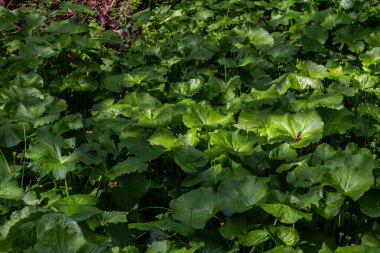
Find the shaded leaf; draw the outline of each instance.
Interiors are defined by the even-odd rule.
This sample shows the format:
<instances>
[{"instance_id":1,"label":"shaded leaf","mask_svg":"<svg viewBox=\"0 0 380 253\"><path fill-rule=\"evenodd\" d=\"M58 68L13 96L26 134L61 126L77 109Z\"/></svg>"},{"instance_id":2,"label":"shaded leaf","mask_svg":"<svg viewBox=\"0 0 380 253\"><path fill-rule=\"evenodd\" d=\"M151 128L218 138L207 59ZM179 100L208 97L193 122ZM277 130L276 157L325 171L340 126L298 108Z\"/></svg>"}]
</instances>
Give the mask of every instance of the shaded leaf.
<instances>
[{"instance_id":1,"label":"shaded leaf","mask_svg":"<svg viewBox=\"0 0 380 253\"><path fill-rule=\"evenodd\" d=\"M172 210L173 208L173 218L187 225L191 226L196 229L203 229L209 219L213 217L216 211L216 204L217 198L215 193L212 188L206 188L202 187L184 194L178 198L171 201L169 205Z\"/></svg>"}]
</instances>

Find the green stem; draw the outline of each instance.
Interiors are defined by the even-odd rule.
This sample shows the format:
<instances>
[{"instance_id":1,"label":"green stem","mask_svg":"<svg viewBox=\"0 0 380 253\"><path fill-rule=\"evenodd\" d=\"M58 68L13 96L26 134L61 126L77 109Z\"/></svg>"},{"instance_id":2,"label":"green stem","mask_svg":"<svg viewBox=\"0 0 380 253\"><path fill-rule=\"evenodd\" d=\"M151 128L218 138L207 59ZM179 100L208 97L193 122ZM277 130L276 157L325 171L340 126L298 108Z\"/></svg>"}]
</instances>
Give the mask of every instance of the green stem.
<instances>
[{"instance_id":1,"label":"green stem","mask_svg":"<svg viewBox=\"0 0 380 253\"><path fill-rule=\"evenodd\" d=\"M65 186L66 196L69 196L68 184L67 177L65 177L64 182L65 182Z\"/></svg>"},{"instance_id":2,"label":"green stem","mask_svg":"<svg viewBox=\"0 0 380 253\"><path fill-rule=\"evenodd\" d=\"M170 212L172 211L171 209L164 207L156 206L152 206L150 207L144 207L137 210L135 211L137 212L148 209L161 209L166 210Z\"/></svg>"},{"instance_id":3,"label":"green stem","mask_svg":"<svg viewBox=\"0 0 380 253\"><path fill-rule=\"evenodd\" d=\"M98 180L99 181L96 193L95 197L96 196L97 198L100 190L100 188L102 179L102 175L101 175Z\"/></svg>"},{"instance_id":4,"label":"green stem","mask_svg":"<svg viewBox=\"0 0 380 253\"><path fill-rule=\"evenodd\" d=\"M26 132L25 121L22 125L23 131L24 148L24 156L22 160L22 174L21 183L21 187L23 187L24 181L24 177L25 173L26 151L27 147Z\"/></svg>"},{"instance_id":5,"label":"green stem","mask_svg":"<svg viewBox=\"0 0 380 253\"><path fill-rule=\"evenodd\" d=\"M278 218L276 218L273 224L275 227L278 221Z\"/></svg>"},{"instance_id":6,"label":"green stem","mask_svg":"<svg viewBox=\"0 0 380 253\"><path fill-rule=\"evenodd\" d=\"M0 152L5 162L7 169L9 172L10 174L11 172L11 171L8 163L5 156L0 148Z\"/></svg>"}]
</instances>

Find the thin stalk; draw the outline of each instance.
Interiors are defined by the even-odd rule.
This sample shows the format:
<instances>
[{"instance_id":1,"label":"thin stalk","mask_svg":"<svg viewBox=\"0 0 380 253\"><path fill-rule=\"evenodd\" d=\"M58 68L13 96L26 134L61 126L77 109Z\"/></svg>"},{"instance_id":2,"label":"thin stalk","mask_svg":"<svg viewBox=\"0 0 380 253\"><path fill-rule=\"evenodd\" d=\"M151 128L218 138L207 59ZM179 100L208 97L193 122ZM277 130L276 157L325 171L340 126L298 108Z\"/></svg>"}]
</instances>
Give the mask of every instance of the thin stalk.
<instances>
[{"instance_id":1,"label":"thin stalk","mask_svg":"<svg viewBox=\"0 0 380 253\"><path fill-rule=\"evenodd\" d=\"M275 227L278 221L278 218L276 218L273 224Z\"/></svg>"},{"instance_id":2,"label":"thin stalk","mask_svg":"<svg viewBox=\"0 0 380 253\"><path fill-rule=\"evenodd\" d=\"M26 160L26 153L27 145L26 134L26 130L25 121L22 125L23 131L24 148L24 156L22 160L22 175L20 187L22 188L24 183L25 168Z\"/></svg>"},{"instance_id":3,"label":"thin stalk","mask_svg":"<svg viewBox=\"0 0 380 253\"><path fill-rule=\"evenodd\" d=\"M65 182L65 186L66 196L69 196L68 184L67 177L65 177L64 182Z\"/></svg>"},{"instance_id":4,"label":"thin stalk","mask_svg":"<svg viewBox=\"0 0 380 253\"><path fill-rule=\"evenodd\" d=\"M5 162L7 169L9 172L10 174L11 172L11 171L8 163L5 156L0 148L0 152Z\"/></svg>"},{"instance_id":5,"label":"thin stalk","mask_svg":"<svg viewBox=\"0 0 380 253\"><path fill-rule=\"evenodd\" d=\"M98 181L99 181L96 193L95 197L99 197L98 196L100 189L102 179L102 175L100 176L99 177Z\"/></svg>"},{"instance_id":6,"label":"thin stalk","mask_svg":"<svg viewBox=\"0 0 380 253\"><path fill-rule=\"evenodd\" d=\"M166 210L170 212L172 211L171 209L164 207L156 206L152 206L150 207L144 207L137 210L135 211L137 212L148 209L161 209Z\"/></svg>"}]
</instances>

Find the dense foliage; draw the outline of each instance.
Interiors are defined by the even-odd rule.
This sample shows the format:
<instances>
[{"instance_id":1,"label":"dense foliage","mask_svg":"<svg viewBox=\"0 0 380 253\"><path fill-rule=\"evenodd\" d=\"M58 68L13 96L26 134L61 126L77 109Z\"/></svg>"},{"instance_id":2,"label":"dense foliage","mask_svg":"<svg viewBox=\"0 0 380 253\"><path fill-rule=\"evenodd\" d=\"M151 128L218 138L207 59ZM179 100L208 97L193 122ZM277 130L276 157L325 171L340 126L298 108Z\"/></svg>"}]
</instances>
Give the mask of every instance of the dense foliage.
<instances>
[{"instance_id":1,"label":"dense foliage","mask_svg":"<svg viewBox=\"0 0 380 253\"><path fill-rule=\"evenodd\" d=\"M379 107L380 5L376 1L354 0L259 0L207 0L203 1L185 1L170 5L163 3L128 16L126 29L136 36L126 50L120 50L121 39L118 34L99 25L95 17L87 23L59 18L68 11L83 15L94 15L93 9L64 1L54 12L46 12L32 6L10 10L0 6L0 108L0 252L272 252L345 252L380 252L380 228L377 221L380 216L379 161L376 156L379 152L380 111Z\"/></svg>"}]
</instances>

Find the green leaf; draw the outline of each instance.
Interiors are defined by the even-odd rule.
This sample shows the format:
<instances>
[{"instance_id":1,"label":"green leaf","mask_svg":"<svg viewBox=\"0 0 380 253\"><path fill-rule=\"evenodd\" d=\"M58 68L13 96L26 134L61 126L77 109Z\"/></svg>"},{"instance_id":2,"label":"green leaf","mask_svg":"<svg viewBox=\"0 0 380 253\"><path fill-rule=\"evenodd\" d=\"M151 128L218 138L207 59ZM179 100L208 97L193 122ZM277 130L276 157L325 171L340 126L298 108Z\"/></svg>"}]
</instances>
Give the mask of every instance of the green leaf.
<instances>
[{"instance_id":1,"label":"green leaf","mask_svg":"<svg viewBox=\"0 0 380 253\"><path fill-rule=\"evenodd\" d=\"M239 237L237 238L243 237L247 234L249 229L250 230L256 227L258 222L260 222L260 220L265 219L267 214L263 212L265 216L259 215L262 213L258 213L256 209L251 212L248 212L243 215L238 214L230 217L227 217L223 225L219 230L220 234L226 239L228 240L232 240L237 237ZM249 235L248 237L244 237L246 238L249 239ZM241 240L245 240L244 238Z\"/></svg>"},{"instance_id":2,"label":"green leaf","mask_svg":"<svg viewBox=\"0 0 380 253\"><path fill-rule=\"evenodd\" d=\"M176 145L188 145L194 147L199 143L198 133L199 129L195 128L191 129L189 129L187 133L183 135L181 133L178 137Z\"/></svg>"},{"instance_id":3,"label":"green leaf","mask_svg":"<svg viewBox=\"0 0 380 253\"><path fill-rule=\"evenodd\" d=\"M86 76L78 71L74 71L66 76L63 81L63 87L61 87L61 91L67 88L71 89L75 91L93 91L97 90L98 86L98 84L96 80L87 76Z\"/></svg>"},{"instance_id":4,"label":"green leaf","mask_svg":"<svg viewBox=\"0 0 380 253\"><path fill-rule=\"evenodd\" d=\"M329 168L330 180L332 185L338 189L342 194L350 197L355 201L359 198L374 185L374 177L372 171L375 167L375 161L373 156L369 150L364 148L360 149L354 144L350 142L344 151L338 150L334 156L327 161L326 162L325 166Z\"/></svg>"},{"instance_id":5,"label":"green leaf","mask_svg":"<svg viewBox=\"0 0 380 253\"><path fill-rule=\"evenodd\" d=\"M372 172L364 168L364 169L353 167L348 168L344 167L336 167L330 172L331 176L332 184L336 187L345 195L350 197L354 200L359 199L365 192L369 190L374 183L374 178Z\"/></svg>"},{"instance_id":6,"label":"green leaf","mask_svg":"<svg viewBox=\"0 0 380 253\"><path fill-rule=\"evenodd\" d=\"M82 33L87 31L87 27L85 24L81 24L69 19L67 20L62 20L51 23L50 25L46 27L45 31L48 32L50 32L54 34L75 34Z\"/></svg>"},{"instance_id":7,"label":"green leaf","mask_svg":"<svg viewBox=\"0 0 380 253\"><path fill-rule=\"evenodd\" d=\"M322 200L321 206L320 207L317 211L318 213L326 219L331 219L337 215L339 214L340 210L341 207L345 199L345 198L342 194L335 192L327 192L325 197Z\"/></svg>"},{"instance_id":8,"label":"green leaf","mask_svg":"<svg viewBox=\"0 0 380 253\"><path fill-rule=\"evenodd\" d=\"M214 12L211 11L206 9L203 9L199 10L199 11L195 13L194 17L199 20L204 20L214 16Z\"/></svg>"},{"instance_id":9,"label":"green leaf","mask_svg":"<svg viewBox=\"0 0 380 253\"><path fill-rule=\"evenodd\" d=\"M190 79L189 81L185 82L172 83L170 87L175 95L179 95L185 97L192 97L196 94L199 93L203 86L202 81L199 79Z\"/></svg>"},{"instance_id":10,"label":"green leaf","mask_svg":"<svg viewBox=\"0 0 380 253\"><path fill-rule=\"evenodd\" d=\"M163 127L167 125L171 122L173 115L173 110L171 105L167 104L165 104L158 108L154 107L150 105L141 105L137 108L134 108L134 110L132 114L132 119L137 120L137 126L147 128L152 128Z\"/></svg>"},{"instance_id":11,"label":"green leaf","mask_svg":"<svg viewBox=\"0 0 380 253\"><path fill-rule=\"evenodd\" d=\"M183 115L183 122L187 128L193 128L203 128L202 127L214 129L220 126L224 127L234 122L232 114L222 115L216 112L210 108L205 108L200 105L193 105L188 112Z\"/></svg>"},{"instance_id":12,"label":"green leaf","mask_svg":"<svg viewBox=\"0 0 380 253\"><path fill-rule=\"evenodd\" d=\"M325 143L318 145L315 150L312 157L312 163L316 165L323 164L324 164L336 154L336 152L333 147L326 143Z\"/></svg>"},{"instance_id":13,"label":"green leaf","mask_svg":"<svg viewBox=\"0 0 380 253\"><path fill-rule=\"evenodd\" d=\"M350 246L338 247L335 252L338 253L364 253L362 252L371 253L379 253L380 251L380 249L376 247L372 247L365 245L352 245L354 246Z\"/></svg>"},{"instance_id":14,"label":"green leaf","mask_svg":"<svg viewBox=\"0 0 380 253\"><path fill-rule=\"evenodd\" d=\"M153 146L147 141L146 141L144 137L129 137L125 139L125 145L130 153L134 154L141 159L145 160L143 161L148 161L153 160L159 157L165 152L165 148L160 146L154 145Z\"/></svg>"},{"instance_id":15,"label":"green leaf","mask_svg":"<svg viewBox=\"0 0 380 253\"><path fill-rule=\"evenodd\" d=\"M279 160L285 160L286 162L290 162L296 159L298 155L296 150L292 148L290 144L286 143L284 143L274 149L270 150L269 153L269 158Z\"/></svg>"},{"instance_id":16,"label":"green leaf","mask_svg":"<svg viewBox=\"0 0 380 253\"><path fill-rule=\"evenodd\" d=\"M151 181L146 179L145 175L137 173L139 174L129 174L122 177L118 182L118 187L112 190L111 202L123 210L129 210L133 208L139 201L141 197L142 197L147 193L151 186Z\"/></svg>"},{"instance_id":17,"label":"green leaf","mask_svg":"<svg viewBox=\"0 0 380 253\"><path fill-rule=\"evenodd\" d=\"M208 162L208 156L202 152L190 146L186 145L181 145L183 146L176 147L173 152L173 156L175 161L181 168L184 171L191 174L195 173L200 168L204 167Z\"/></svg>"},{"instance_id":18,"label":"green leaf","mask_svg":"<svg viewBox=\"0 0 380 253\"><path fill-rule=\"evenodd\" d=\"M274 239L275 241L279 241L290 247L295 246L299 243L300 239L300 236L296 229L291 227L279 226L272 226L265 228Z\"/></svg>"},{"instance_id":19,"label":"green leaf","mask_svg":"<svg viewBox=\"0 0 380 253\"><path fill-rule=\"evenodd\" d=\"M362 74L358 75L355 75L354 78L355 82L354 83L355 87L356 87L361 90L366 91L373 91L373 89L377 86L375 85L379 82L379 78L377 76L373 76L368 74Z\"/></svg>"},{"instance_id":20,"label":"green leaf","mask_svg":"<svg viewBox=\"0 0 380 253\"><path fill-rule=\"evenodd\" d=\"M376 190L371 190L367 192L359 199L360 208L361 212L370 217L380 217L380 196L378 191Z\"/></svg>"},{"instance_id":21,"label":"green leaf","mask_svg":"<svg viewBox=\"0 0 380 253\"><path fill-rule=\"evenodd\" d=\"M82 114L78 113L74 114L71 114L63 117L58 120L52 127L52 128L57 135L60 135L71 130L78 130L83 128L83 118Z\"/></svg>"},{"instance_id":22,"label":"green leaf","mask_svg":"<svg viewBox=\"0 0 380 253\"><path fill-rule=\"evenodd\" d=\"M7 148L15 146L20 143L23 139L23 129L21 125L6 122L0 126L0 145L1 147L5 147Z\"/></svg>"},{"instance_id":23,"label":"green leaf","mask_svg":"<svg viewBox=\"0 0 380 253\"><path fill-rule=\"evenodd\" d=\"M93 196L82 194L77 194L61 198L52 205L56 208L61 212L65 214L69 217L76 221L81 221L86 220L91 217L102 212L102 211L94 206L97 204L97 199Z\"/></svg>"},{"instance_id":24,"label":"green leaf","mask_svg":"<svg viewBox=\"0 0 380 253\"><path fill-rule=\"evenodd\" d=\"M30 221L26 223L21 225L21 229L31 234L36 233L36 243L31 250L33 252L78 252L81 247L87 242L80 227L77 223L63 214L55 213L44 214L39 220Z\"/></svg>"},{"instance_id":25,"label":"green leaf","mask_svg":"<svg viewBox=\"0 0 380 253\"><path fill-rule=\"evenodd\" d=\"M171 151L177 142L178 141L177 139L171 131L167 129L159 129L151 136L150 136L148 140L151 145L153 145L165 147L166 152L167 151Z\"/></svg>"},{"instance_id":26,"label":"green leaf","mask_svg":"<svg viewBox=\"0 0 380 253\"><path fill-rule=\"evenodd\" d=\"M355 4L356 0L340 0L339 3L342 8L348 10L346 9L351 9Z\"/></svg>"},{"instance_id":27,"label":"green leaf","mask_svg":"<svg viewBox=\"0 0 380 253\"><path fill-rule=\"evenodd\" d=\"M65 100L61 99L60 100L56 100L52 103L50 104L42 117L35 119L34 120L34 127L40 127L44 125L46 125L53 122L58 119L63 111L66 110L67 106Z\"/></svg>"},{"instance_id":28,"label":"green leaf","mask_svg":"<svg viewBox=\"0 0 380 253\"><path fill-rule=\"evenodd\" d=\"M93 216L92 217L91 219L87 220L87 222L92 230L100 226L104 227L108 224L112 224L125 223L127 222L126 213L127 212L117 211L102 211L104 212L99 212Z\"/></svg>"},{"instance_id":29,"label":"green leaf","mask_svg":"<svg viewBox=\"0 0 380 253\"><path fill-rule=\"evenodd\" d=\"M293 147L298 148L307 146L311 143L318 142L322 137L323 130L324 124L321 118L316 111L308 111L294 114L276 115L270 115L270 122L266 129L264 134L268 137L269 140L279 137L284 137L289 136L294 140L291 144ZM297 141L296 142L297 136L301 138Z\"/></svg>"},{"instance_id":30,"label":"green leaf","mask_svg":"<svg viewBox=\"0 0 380 253\"><path fill-rule=\"evenodd\" d=\"M374 222L373 227L373 231L370 232L364 235L361 239L361 241L363 245L367 245L374 248L379 248L380 246L380 238L379 227L377 223L378 222Z\"/></svg>"},{"instance_id":31,"label":"green leaf","mask_svg":"<svg viewBox=\"0 0 380 253\"><path fill-rule=\"evenodd\" d=\"M269 118L270 112L267 110L259 110L245 109L239 114L238 123L234 125L236 128L245 130L246 131L256 131L267 126L268 123L269 125Z\"/></svg>"},{"instance_id":32,"label":"green leaf","mask_svg":"<svg viewBox=\"0 0 380 253\"><path fill-rule=\"evenodd\" d=\"M235 213L241 213L249 209L258 204L265 199L268 193L268 188L265 181L267 180L252 176L248 176L243 179L237 180L224 180L219 187L217 193L217 203L218 207L226 216L230 216Z\"/></svg>"},{"instance_id":33,"label":"green leaf","mask_svg":"<svg viewBox=\"0 0 380 253\"><path fill-rule=\"evenodd\" d=\"M354 120L353 113L348 110L345 108L338 110L324 108L320 110L318 110L325 124L324 125L324 135L327 136L331 135L335 133L343 134L347 132L349 129L353 128L355 124ZM360 109L360 104L359 107Z\"/></svg>"},{"instance_id":34,"label":"green leaf","mask_svg":"<svg viewBox=\"0 0 380 253\"><path fill-rule=\"evenodd\" d=\"M30 13L32 14L28 14L24 15L25 24L23 25L22 29L22 33L26 34L27 35L31 35L33 30L41 26L44 22L46 18L44 16L34 13Z\"/></svg>"},{"instance_id":35,"label":"green leaf","mask_svg":"<svg viewBox=\"0 0 380 253\"><path fill-rule=\"evenodd\" d=\"M7 31L12 30L15 26L16 21L18 18L16 14L17 13L12 12L9 10L4 6L0 6L0 31Z\"/></svg>"},{"instance_id":36,"label":"green leaf","mask_svg":"<svg viewBox=\"0 0 380 253\"><path fill-rule=\"evenodd\" d=\"M321 90L323 86L320 80L308 77L293 73L290 73L286 78L285 82L278 86L277 90L280 94L284 94L289 88L302 91L303 90L311 89L311 88L315 90Z\"/></svg>"},{"instance_id":37,"label":"green leaf","mask_svg":"<svg viewBox=\"0 0 380 253\"><path fill-rule=\"evenodd\" d=\"M152 14L152 13L149 8L144 10L134 13L131 17L133 21L134 19L135 23L132 30L133 32L139 27L144 24L148 22Z\"/></svg>"},{"instance_id":38,"label":"green leaf","mask_svg":"<svg viewBox=\"0 0 380 253\"><path fill-rule=\"evenodd\" d=\"M224 152L228 152L237 155L250 155L253 153L254 145L257 143L252 135L248 135L243 134L238 130L232 132L223 130L217 130L212 133L210 139L210 143L214 146L213 149Z\"/></svg>"},{"instance_id":39,"label":"green leaf","mask_svg":"<svg viewBox=\"0 0 380 253\"><path fill-rule=\"evenodd\" d=\"M308 111L314 109L318 107L322 107L334 109L342 109L343 107L342 100L343 102L343 96L339 94L335 93L330 93L324 94L317 90L315 90L312 94L306 97L306 99L290 99L290 103L292 110L296 111L297 112L304 111Z\"/></svg>"},{"instance_id":40,"label":"green leaf","mask_svg":"<svg viewBox=\"0 0 380 253\"><path fill-rule=\"evenodd\" d=\"M171 201L169 205L173 212L172 217L179 221L196 229L203 229L209 219L213 217L216 211L216 204L217 198L215 193L212 188L206 187L208 188L202 187L184 194L178 198Z\"/></svg>"},{"instance_id":41,"label":"green leaf","mask_svg":"<svg viewBox=\"0 0 380 253\"><path fill-rule=\"evenodd\" d=\"M281 246L277 246L274 248L270 250L263 252L266 253L305 253L300 249L295 249L291 247L286 247L282 245Z\"/></svg>"},{"instance_id":42,"label":"green leaf","mask_svg":"<svg viewBox=\"0 0 380 253\"><path fill-rule=\"evenodd\" d=\"M376 65L380 59L380 47L374 47L374 48L359 56L365 70L371 70L368 68L372 65Z\"/></svg>"},{"instance_id":43,"label":"green leaf","mask_svg":"<svg viewBox=\"0 0 380 253\"><path fill-rule=\"evenodd\" d=\"M247 37L250 43L251 43L257 48L261 50L264 50L273 46L274 45L274 41L273 37L269 34L269 32L262 28L255 27L249 24L244 24L241 28L235 27L234 30L235 33L243 37Z\"/></svg>"},{"instance_id":44,"label":"green leaf","mask_svg":"<svg viewBox=\"0 0 380 253\"><path fill-rule=\"evenodd\" d=\"M304 220L311 221L313 216L309 213L304 213L284 204L262 204L261 207L267 212L271 214L276 217L279 221L283 223L290 224L294 223L301 219L306 219Z\"/></svg>"},{"instance_id":45,"label":"green leaf","mask_svg":"<svg viewBox=\"0 0 380 253\"><path fill-rule=\"evenodd\" d=\"M24 189L20 187L19 187L17 178L12 176L8 162L5 157L1 150L0 163L0 179L1 177L0 186L0 199L8 199L15 200L22 199L24 196Z\"/></svg>"},{"instance_id":46,"label":"green leaf","mask_svg":"<svg viewBox=\"0 0 380 253\"><path fill-rule=\"evenodd\" d=\"M361 115L368 115L374 119L380 122L380 108L374 104L366 103L362 103L358 105L358 110Z\"/></svg>"},{"instance_id":47,"label":"green leaf","mask_svg":"<svg viewBox=\"0 0 380 253\"><path fill-rule=\"evenodd\" d=\"M266 241L270 238L269 235L269 234L266 230L260 229L256 230L253 230L246 233L239 237L239 243L244 246L255 246Z\"/></svg>"},{"instance_id":48,"label":"green leaf","mask_svg":"<svg viewBox=\"0 0 380 253\"><path fill-rule=\"evenodd\" d=\"M15 211L11 214L9 219L0 226L0 250L7 252L9 248L13 242L17 237L19 232L19 228L25 221L33 219L40 216L44 211L35 207L27 206L19 210Z\"/></svg>"},{"instance_id":49,"label":"green leaf","mask_svg":"<svg viewBox=\"0 0 380 253\"><path fill-rule=\"evenodd\" d=\"M62 149L64 141L62 137L53 135L50 131L42 130L39 134L35 143L30 145L30 147L27 152L27 156L31 161L32 169L41 176L52 175L56 179L61 179L65 178L67 173L74 170L78 159L75 155L64 155Z\"/></svg>"},{"instance_id":50,"label":"green leaf","mask_svg":"<svg viewBox=\"0 0 380 253\"><path fill-rule=\"evenodd\" d=\"M143 172L147 170L148 168L148 164L141 159L137 157L128 157L127 159L123 161L118 163L109 170L106 174L108 178L113 179L122 175L137 172Z\"/></svg>"},{"instance_id":51,"label":"green leaf","mask_svg":"<svg viewBox=\"0 0 380 253\"><path fill-rule=\"evenodd\" d=\"M327 172L326 168L322 167L324 166L309 167L305 162L298 166L286 176L286 181L290 184L294 185L296 187L302 187L306 188L318 183L322 183L323 177Z\"/></svg>"}]
</instances>

